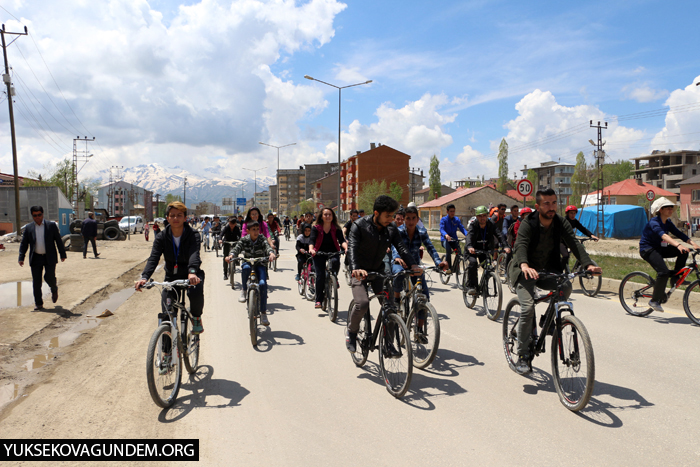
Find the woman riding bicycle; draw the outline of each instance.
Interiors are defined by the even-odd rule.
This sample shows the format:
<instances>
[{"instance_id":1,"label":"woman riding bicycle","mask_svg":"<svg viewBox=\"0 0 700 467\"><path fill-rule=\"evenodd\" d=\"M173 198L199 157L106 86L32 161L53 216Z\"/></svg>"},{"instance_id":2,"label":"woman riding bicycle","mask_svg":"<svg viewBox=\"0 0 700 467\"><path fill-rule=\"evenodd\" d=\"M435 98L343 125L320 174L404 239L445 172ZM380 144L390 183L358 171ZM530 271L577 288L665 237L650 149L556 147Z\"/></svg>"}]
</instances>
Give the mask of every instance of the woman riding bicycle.
<instances>
[{"instance_id":1,"label":"woman riding bicycle","mask_svg":"<svg viewBox=\"0 0 700 467\"><path fill-rule=\"evenodd\" d=\"M280 242L279 239L279 235L281 230L276 218L273 213L268 213L267 217L267 221L266 223L272 239L273 241L273 246L276 255L279 255L279 246Z\"/></svg>"},{"instance_id":2,"label":"woman riding bicycle","mask_svg":"<svg viewBox=\"0 0 700 467\"><path fill-rule=\"evenodd\" d=\"M668 278L674 275L685 266L690 251L678 241L673 239L669 234L674 235L695 248L700 249L698 245L692 241L675 226L670 219L677 204L662 196L652 204L651 211L654 216L643 229L639 246L640 256L651 265L653 269L657 272L657 276L652 298L648 305L655 311L664 312L661 303L665 302L665 290ZM674 270L670 272L663 258L671 258L677 257Z\"/></svg>"},{"instance_id":3,"label":"woman riding bicycle","mask_svg":"<svg viewBox=\"0 0 700 467\"><path fill-rule=\"evenodd\" d=\"M574 231L578 230L584 235L592 239L597 242L599 239L583 226L576 217L578 209L575 205L570 205L566 207L564 220L568 221ZM570 256L569 250L565 244L561 242L560 249L562 257L562 263L565 267L568 264Z\"/></svg>"},{"instance_id":4,"label":"woman riding bicycle","mask_svg":"<svg viewBox=\"0 0 700 467\"><path fill-rule=\"evenodd\" d=\"M319 213L316 219L314 227L311 232L309 249L314 258L313 260L316 273L316 293L315 308L321 308L325 298L326 262L326 258L315 256L317 252L332 253L340 251L341 246L346 253L348 246L338 222L334 211L328 208L324 208ZM337 276L340 266L340 262L338 257L330 258L332 270Z\"/></svg>"},{"instance_id":5,"label":"woman riding bicycle","mask_svg":"<svg viewBox=\"0 0 700 467\"><path fill-rule=\"evenodd\" d=\"M247 229L247 224L252 221L258 222L259 226L259 234L266 238L270 246L273 248L275 247L268 228L267 223L263 221L263 216L262 218L261 211L256 207L251 207L242 223L242 236L244 237L248 234Z\"/></svg>"}]
</instances>

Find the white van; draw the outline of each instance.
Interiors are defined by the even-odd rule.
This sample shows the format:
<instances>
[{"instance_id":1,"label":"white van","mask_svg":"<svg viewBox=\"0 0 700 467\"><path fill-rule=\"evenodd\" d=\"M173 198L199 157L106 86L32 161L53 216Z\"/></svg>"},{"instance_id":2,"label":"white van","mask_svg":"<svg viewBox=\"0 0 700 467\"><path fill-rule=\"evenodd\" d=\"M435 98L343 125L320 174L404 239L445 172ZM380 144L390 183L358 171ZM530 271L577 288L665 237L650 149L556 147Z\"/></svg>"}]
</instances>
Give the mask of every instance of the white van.
<instances>
[{"instance_id":1,"label":"white van","mask_svg":"<svg viewBox=\"0 0 700 467\"><path fill-rule=\"evenodd\" d=\"M125 216L120 220L119 225L120 230L126 232L137 233L139 230L143 234L144 228L144 224L142 216Z\"/></svg>"}]
</instances>

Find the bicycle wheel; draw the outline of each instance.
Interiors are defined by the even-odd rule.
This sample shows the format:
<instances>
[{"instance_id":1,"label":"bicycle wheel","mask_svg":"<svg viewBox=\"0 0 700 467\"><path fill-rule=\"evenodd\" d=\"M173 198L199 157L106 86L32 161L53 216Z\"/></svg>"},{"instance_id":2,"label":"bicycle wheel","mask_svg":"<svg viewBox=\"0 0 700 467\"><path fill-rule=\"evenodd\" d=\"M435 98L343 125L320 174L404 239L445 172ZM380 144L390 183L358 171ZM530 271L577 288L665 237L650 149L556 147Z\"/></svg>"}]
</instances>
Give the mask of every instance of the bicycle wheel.
<instances>
[{"instance_id":1,"label":"bicycle wheel","mask_svg":"<svg viewBox=\"0 0 700 467\"><path fill-rule=\"evenodd\" d=\"M553 338L551 349L552 374L559 399L566 408L575 412L584 408L589 401L593 391L595 376L595 366L593 349L588 332L580 320L572 314L562 317L561 338Z\"/></svg>"},{"instance_id":2,"label":"bicycle wheel","mask_svg":"<svg viewBox=\"0 0 700 467\"><path fill-rule=\"evenodd\" d=\"M326 296L328 316L331 322L335 322L337 318L338 310L338 288L337 279L335 275L331 274L329 279L329 283L327 292Z\"/></svg>"},{"instance_id":3,"label":"bicycle wheel","mask_svg":"<svg viewBox=\"0 0 700 467\"><path fill-rule=\"evenodd\" d=\"M502 334L504 354L510 368L514 371L518 360L517 343L517 326L521 313L521 309L520 304L517 298L513 298L508 303L504 311L502 330Z\"/></svg>"},{"instance_id":4,"label":"bicycle wheel","mask_svg":"<svg viewBox=\"0 0 700 467\"><path fill-rule=\"evenodd\" d=\"M486 315L490 320L495 321L499 318L501 311L503 296L501 282L495 271L487 271L483 273L487 275L484 281L484 284L482 292L483 304Z\"/></svg>"},{"instance_id":5,"label":"bicycle wheel","mask_svg":"<svg viewBox=\"0 0 700 467\"><path fill-rule=\"evenodd\" d=\"M259 303L258 290L251 288L248 293L248 310L249 326L251 342L252 346L255 347L257 346L257 331L259 315Z\"/></svg>"},{"instance_id":6,"label":"bicycle wheel","mask_svg":"<svg viewBox=\"0 0 700 467\"><path fill-rule=\"evenodd\" d=\"M300 274L300 278L297 282L298 286L298 291L300 295L304 296L305 294L305 282L306 282L303 276L303 271L301 275Z\"/></svg>"},{"instance_id":7,"label":"bicycle wheel","mask_svg":"<svg viewBox=\"0 0 700 467\"><path fill-rule=\"evenodd\" d=\"M459 289L462 285L462 279L461 281L463 275L462 271L466 271L466 266L465 268L463 264L464 258L461 257L457 258L455 254L453 274L455 275L455 282Z\"/></svg>"},{"instance_id":8,"label":"bicycle wheel","mask_svg":"<svg viewBox=\"0 0 700 467\"><path fill-rule=\"evenodd\" d=\"M385 384L388 392L397 398L402 397L408 389L412 376L413 361L412 354L412 347L409 343L410 338L404 322L396 313L387 313L379 335L379 354L380 366Z\"/></svg>"},{"instance_id":9,"label":"bicycle wheel","mask_svg":"<svg viewBox=\"0 0 700 467\"><path fill-rule=\"evenodd\" d=\"M629 274L621 281L619 289L619 299L625 311L632 315L641 317L649 315L654 310L648 306L648 301L652 298L655 281L647 274L642 272L637 271Z\"/></svg>"},{"instance_id":10,"label":"bicycle wheel","mask_svg":"<svg viewBox=\"0 0 700 467\"><path fill-rule=\"evenodd\" d=\"M368 311L361 320L356 340L356 352L350 354L353 361L357 367L361 367L366 363L369 352L370 341L371 337L370 326L370 315ZM348 313L348 321L354 306L354 300L350 302Z\"/></svg>"},{"instance_id":11,"label":"bicycle wheel","mask_svg":"<svg viewBox=\"0 0 700 467\"><path fill-rule=\"evenodd\" d=\"M507 253L503 252L498 255L497 262L497 266L496 270L501 282L505 282L506 278L506 274L507 266L506 262L507 258Z\"/></svg>"},{"instance_id":12,"label":"bicycle wheel","mask_svg":"<svg viewBox=\"0 0 700 467\"><path fill-rule=\"evenodd\" d=\"M180 388L181 374L181 355L178 348L178 338L177 333L172 333L172 324L165 322L158 327L152 336L148 346L146 368L147 382L150 394L156 405L163 408L169 408L175 401Z\"/></svg>"},{"instance_id":13,"label":"bicycle wheel","mask_svg":"<svg viewBox=\"0 0 700 467\"><path fill-rule=\"evenodd\" d=\"M217 240L214 240L214 244L213 247L215 251L217 259L219 256L219 244Z\"/></svg>"},{"instance_id":14,"label":"bicycle wheel","mask_svg":"<svg viewBox=\"0 0 700 467\"><path fill-rule=\"evenodd\" d=\"M351 286L351 277L352 279L351 271L346 266L344 273L345 271L345 280L347 285L350 286Z\"/></svg>"},{"instance_id":15,"label":"bicycle wheel","mask_svg":"<svg viewBox=\"0 0 700 467\"><path fill-rule=\"evenodd\" d=\"M689 285L686 290L683 297L683 302L684 310L689 319L694 323L700 325L700 280L696 280Z\"/></svg>"},{"instance_id":16,"label":"bicycle wheel","mask_svg":"<svg viewBox=\"0 0 700 467\"><path fill-rule=\"evenodd\" d=\"M272 265L273 266L272 268L274 272L277 272L277 257L276 255Z\"/></svg>"},{"instance_id":17,"label":"bicycle wheel","mask_svg":"<svg viewBox=\"0 0 700 467\"><path fill-rule=\"evenodd\" d=\"M602 283L602 275L596 275L589 278L582 276L578 276L579 283L583 292L586 296L593 297L597 295L600 290ZM582 269L580 262L577 260L572 271L576 272Z\"/></svg>"},{"instance_id":18,"label":"bicycle wheel","mask_svg":"<svg viewBox=\"0 0 700 467\"><path fill-rule=\"evenodd\" d=\"M467 281L467 274L463 274L463 283L461 288L463 295L463 300L468 309L472 309L474 308L478 295L470 295L466 292L468 292L468 288L466 283Z\"/></svg>"},{"instance_id":19,"label":"bicycle wheel","mask_svg":"<svg viewBox=\"0 0 700 467\"><path fill-rule=\"evenodd\" d=\"M235 282L234 278L235 272L235 262L231 262L230 264L229 262L228 270L229 282L231 286L232 290L235 289Z\"/></svg>"},{"instance_id":20,"label":"bicycle wheel","mask_svg":"<svg viewBox=\"0 0 700 467\"><path fill-rule=\"evenodd\" d=\"M423 369L430 365L436 356L439 347L440 337L440 327L438 315L435 309L429 302L423 303L418 302L408 315L406 323L412 347L413 364L416 368ZM421 326L418 321L423 321Z\"/></svg>"},{"instance_id":21,"label":"bicycle wheel","mask_svg":"<svg viewBox=\"0 0 700 467\"><path fill-rule=\"evenodd\" d=\"M515 288L511 283L510 278L509 267L506 267L505 274L505 282L511 293L515 294L516 292Z\"/></svg>"},{"instance_id":22,"label":"bicycle wheel","mask_svg":"<svg viewBox=\"0 0 700 467\"><path fill-rule=\"evenodd\" d=\"M181 320L181 338L179 339L179 343L186 347L181 350L184 357L185 368L189 374L195 373L198 366L200 337L199 334L192 334L189 324L189 319L185 318Z\"/></svg>"},{"instance_id":23,"label":"bicycle wheel","mask_svg":"<svg viewBox=\"0 0 700 467\"><path fill-rule=\"evenodd\" d=\"M440 270L439 274L440 280L442 284L446 285L450 282L451 274L446 274L444 271ZM446 255L442 255L440 259L441 262L445 261Z\"/></svg>"},{"instance_id":24,"label":"bicycle wheel","mask_svg":"<svg viewBox=\"0 0 700 467\"><path fill-rule=\"evenodd\" d=\"M315 301L315 273L309 272L308 278L306 282L305 295L307 300L311 301Z\"/></svg>"}]
</instances>

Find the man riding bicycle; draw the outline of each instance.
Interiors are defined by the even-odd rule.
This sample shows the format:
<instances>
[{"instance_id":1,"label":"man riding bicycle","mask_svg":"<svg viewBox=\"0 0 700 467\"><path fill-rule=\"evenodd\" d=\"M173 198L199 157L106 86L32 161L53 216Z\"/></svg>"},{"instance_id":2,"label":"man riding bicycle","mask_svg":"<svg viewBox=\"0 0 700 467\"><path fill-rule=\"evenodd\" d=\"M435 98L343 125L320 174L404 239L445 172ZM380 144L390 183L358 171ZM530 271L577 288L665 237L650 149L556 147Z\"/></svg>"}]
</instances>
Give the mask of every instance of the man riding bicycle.
<instances>
[{"instance_id":1,"label":"man riding bicycle","mask_svg":"<svg viewBox=\"0 0 700 467\"><path fill-rule=\"evenodd\" d=\"M575 205L568 205L565 210L565 215L564 219L570 224L574 233L578 230L584 235L592 239L597 242L599 239L594 235L585 227L584 227L576 217L578 209ZM569 250L564 243L560 244L563 265L567 265L569 261L570 255Z\"/></svg>"},{"instance_id":2,"label":"man riding bicycle","mask_svg":"<svg viewBox=\"0 0 700 467\"><path fill-rule=\"evenodd\" d=\"M657 275L652 298L648 305L655 311L663 312L662 304L666 298L665 290L669 277L673 276L685 266L690 251L678 241L673 239L670 234L674 235L683 241L690 244L696 249L700 248L696 243L691 240L676 227L671 220L676 205L665 197L661 197L653 203L651 211L654 216L643 229L639 247L640 256L651 265L657 273ZM676 257L674 270L670 272L663 258L671 258Z\"/></svg>"},{"instance_id":3,"label":"man riding bicycle","mask_svg":"<svg viewBox=\"0 0 700 467\"><path fill-rule=\"evenodd\" d=\"M269 213L267 216L267 221L268 229L272 237L275 253L277 255L279 255L279 250L280 242L279 237L281 230L278 222L273 213Z\"/></svg>"},{"instance_id":4,"label":"man riding bicycle","mask_svg":"<svg viewBox=\"0 0 700 467\"><path fill-rule=\"evenodd\" d=\"M204 331L201 316L203 312L204 300L203 285L205 274L201 267L200 249L201 241L200 234L189 226L185 221L187 209L183 203L178 201L168 204L166 211L166 216L168 224L161 233L155 237L150 256L142 273L140 280L136 282L135 289L139 292L155 271L162 255L165 261L165 282L183 279L187 279L191 285L196 286L187 288L187 292L190 302L190 311L193 318L193 327L192 331L195 335ZM162 309L165 314L166 299L177 300L176 291L163 290L162 301Z\"/></svg>"},{"instance_id":5,"label":"man riding bicycle","mask_svg":"<svg viewBox=\"0 0 700 467\"><path fill-rule=\"evenodd\" d=\"M513 259L510 264L509 275L512 285L516 290L521 309L521 313L517 328L517 351L519 356L515 371L523 375L531 371L529 349L535 317L535 287L547 290L555 290L557 286L555 278L540 279L538 271L562 273L561 255L559 245L563 242L569 247L585 269L594 274L599 274L603 271L591 260L582 244L576 240L570 224L557 214L557 195L553 189L547 188L536 191L536 210L521 222L515 244ZM571 282L567 282L562 289L564 300L568 299L572 290Z\"/></svg>"},{"instance_id":6,"label":"man riding bicycle","mask_svg":"<svg viewBox=\"0 0 700 467\"><path fill-rule=\"evenodd\" d=\"M399 207L398 202L386 195L381 195L374 201L373 214L359 219L350 228L348 253L352 274L351 286L354 303L345 333L347 350L353 354L356 350L356 341L360 323L369 307L369 299L367 289L367 274L372 273L384 273L383 261L387 248L393 245L406 265L413 267L415 262L398 233L396 226L392 222L395 213ZM375 278L371 283L373 291L377 294L383 290L383 279ZM419 268L415 267L416 272L421 272Z\"/></svg>"},{"instance_id":7,"label":"man riding bicycle","mask_svg":"<svg viewBox=\"0 0 700 467\"><path fill-rule=\"evenodd\" d=\"M457 235L458 230L462 232L465 237L468 235L467 231L459 218L455 216L455 204L449 204L447 207L447 215L441 218L440 223L441 243L445 250L449 270L452 270L451 255L453 249L457 249L461 254L461 250Z\"/></svg>"},{"instance_id":8,"label":"man riding bicycle","mask_svg":"<svg viewBox=\"0 0 700 467\"><path fill-rule=\"evenodd\" d=\"M236 217L232 216L228 218L228 224L221 230L221 241L223 244L223 252L224 260L223 258L224 280L228 280L228 265L226 258L229 254L231 249L231 245L223 242L238 242L241 238L241 233L240 229L237 225Z\"/></svg>"},{"instance_id":9,"label":"man riding bicycle","mask_svg":"<svg viewBox=\"0 0 700 467\"><path fill-rule=\"evenodd\" d=\"M202 236L205 241L204 245L205 247L205 251L209 251L209 239L210 231L212 226L210 222L209 221L209 217L205 217L201 225L202 232Z\"/></svg>"},{"instance_id":10,"label":"man riding bicycle","mask_svg":"<svg viewBox=\"0 0 700 467\"><path fill-rule=\"evenodd\" d=\"M468 250L467 283L468 295L475 295L478 281L478 268L479 262L485 261L486 257L485 253L476 253L476 248L483 251L492 250L494 246L495 239L501 247L505 247L506 253L510 253L510 248L508 248L502 233L494 223L489 220L487 206L478 206L475 211L477 221L471 225L466 241L466 249Z\"/></svg>"}]
</instances>

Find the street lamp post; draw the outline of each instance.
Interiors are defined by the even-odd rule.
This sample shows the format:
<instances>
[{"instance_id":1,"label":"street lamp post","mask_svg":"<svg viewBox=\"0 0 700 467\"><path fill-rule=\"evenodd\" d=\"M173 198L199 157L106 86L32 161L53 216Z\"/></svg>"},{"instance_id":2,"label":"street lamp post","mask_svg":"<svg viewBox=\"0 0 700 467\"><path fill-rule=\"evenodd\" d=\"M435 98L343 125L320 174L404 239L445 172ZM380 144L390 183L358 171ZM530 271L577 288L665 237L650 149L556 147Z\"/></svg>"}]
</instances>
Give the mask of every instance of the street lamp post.
<instances>
[{"instance_id":1,"label":"street lamp post","mask_svg":"<svg viewBox=\"0 0 700 467\"><path fill-rule=\"evenodd\" d=\"M276 210L279 216L281 215L280 211L280 207L279 180L278 173L279 175L280 166L279 149L282 148L293 145L296 145L296 143L292 143L281 146L275 146L267 143L259 142L259 144L269 146L277 149L277 163L278 161L277 168L276 178L277 190L277 203Z\"/></svg>"},{"instance_id":2,"label":"street lamp post","mask_svg":"<svg viewBox=\"0 0 700 467\"><path fill-rule=\"evenodd\" d=\"M253 206L255 206L255 202L256 202L255 196L257 192L257 171L260 171L265 169L268 167L265 167L257 169L252 169L242 168L245 170L253 171L254 173L254 193L252 198L253 200Z\"/></svg>"},{"instance_id":3,"label":"street lamp post","mask_svg":"<svg viewBox=\"0 0 700 467\"><path fill-rule=\"evenodd\" d=\"M338 89L339 93L339 110L338 133L338 169L337 167L338 175L338 211L337 215L340 216L341 206L341 200L340 181L341 177L340 173L341 165L341 90L347 88L362 85L368 84L372 82L372 80L368 80L364 82L345 86L337 86L314 78L308 75L304 75L304 78L322 83Z\"/></svg>"}]
</instances>

